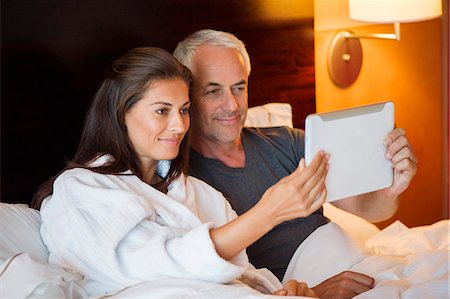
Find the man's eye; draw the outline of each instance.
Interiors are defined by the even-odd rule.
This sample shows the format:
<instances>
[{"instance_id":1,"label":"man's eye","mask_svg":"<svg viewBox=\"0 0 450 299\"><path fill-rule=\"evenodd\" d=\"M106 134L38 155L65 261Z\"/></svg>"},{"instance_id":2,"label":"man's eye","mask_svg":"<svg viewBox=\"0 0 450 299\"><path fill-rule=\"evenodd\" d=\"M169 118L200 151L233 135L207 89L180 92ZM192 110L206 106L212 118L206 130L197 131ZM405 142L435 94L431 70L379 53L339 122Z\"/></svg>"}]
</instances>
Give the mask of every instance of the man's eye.
<instances>
[{"instance_id":1,"label":"man's eye","mask_svg":"<svg viewBox=\"0 0 450 299\"><path fill-rule=\"evenodd\" d=\"M206 95L207 94L211 95L218 94L222 91L219 89L214 89L206 91Z\"/></svg>"},{"instance_id":2,"label":"man's eye","mask_svg":"<svg viewBox=\"0 0 450 299\"><path fill-rule=\"evenodd\" d=\"M232 90L233 93L238 94L239 94L245 91L246 87L245 89L245 86L241 86L237 87L234 87Z\"/></svg>"}]
</instances>

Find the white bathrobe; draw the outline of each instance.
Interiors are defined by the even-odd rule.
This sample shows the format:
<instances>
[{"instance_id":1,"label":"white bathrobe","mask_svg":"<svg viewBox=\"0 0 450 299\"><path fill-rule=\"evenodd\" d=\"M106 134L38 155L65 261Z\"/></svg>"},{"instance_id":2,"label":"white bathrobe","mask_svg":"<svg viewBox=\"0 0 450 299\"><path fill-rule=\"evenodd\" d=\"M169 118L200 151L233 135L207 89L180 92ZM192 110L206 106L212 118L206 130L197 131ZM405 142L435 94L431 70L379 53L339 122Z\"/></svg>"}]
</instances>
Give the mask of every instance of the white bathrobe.
<instances>
[{"instance_id":1,"label":"white bathrobe","mask_svg":"<svg viewBox=\"0 0 450 299\"><path fill-rule=\"evenodd\" d=\"M88 282L84 287L90 294L110 293L141 282L167 278L192 279L215 283L235 283L238 278L255 288L268 292L281 288L281 284L272 273L265 269L255 270L248 260L245 250L228 262L218 255L209 234L211 228L218 227L235 218L236 214L221 193L196 178L182 175L169 186L167 195L143 182L129 172L123 175L105 175L78 168L66 171L57 178L54 184L53 195L45 200L41 209L42 224L41 231L42 237L50 253L49 261L84 274Z\"/></svg>"}]
</instances>

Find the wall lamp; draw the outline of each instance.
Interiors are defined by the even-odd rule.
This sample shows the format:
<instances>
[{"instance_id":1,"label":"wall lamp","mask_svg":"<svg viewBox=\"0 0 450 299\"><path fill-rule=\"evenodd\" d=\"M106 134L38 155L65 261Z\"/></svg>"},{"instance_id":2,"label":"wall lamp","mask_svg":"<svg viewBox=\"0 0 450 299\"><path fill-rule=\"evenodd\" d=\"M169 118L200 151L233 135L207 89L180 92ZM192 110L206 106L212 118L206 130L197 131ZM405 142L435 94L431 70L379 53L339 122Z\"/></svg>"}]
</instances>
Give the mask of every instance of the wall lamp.
<instances>
[{"instance_id":1,"label":"wall lamp","mask_svg":"<svg viewBox=\"0 0 450 299\"><path fill-rule=\"evenodd\" d=\"M339 31L333 38L329 49L328 58L328 70L331 78L336 85L342 88L350 86L358 77L362 64L362 49L360 39L364 38L393 40L400 41L400 23L422 21L432 19L438 17L442 14L442 0L349 0L349 14L351 19L364 22L375 23L393 24L394 28L392 33L355 34L354 32L347 30Z\"/></svg>"}]
</instances>

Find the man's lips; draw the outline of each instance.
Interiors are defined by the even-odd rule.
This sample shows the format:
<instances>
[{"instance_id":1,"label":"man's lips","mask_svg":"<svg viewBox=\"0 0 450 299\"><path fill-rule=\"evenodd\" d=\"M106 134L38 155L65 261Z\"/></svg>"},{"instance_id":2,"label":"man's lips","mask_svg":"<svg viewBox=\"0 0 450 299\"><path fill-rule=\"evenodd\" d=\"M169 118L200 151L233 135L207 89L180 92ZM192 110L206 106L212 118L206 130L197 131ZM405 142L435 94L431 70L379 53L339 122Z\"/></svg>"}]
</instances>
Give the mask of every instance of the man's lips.
<instances>
[{"instance_id":1,"label":"man's lips","mask_svg":"<svg viewBox=\"0 0 450 299\"><path fill-rule=\"evenodd\" d=\"M218 117L217 117L213 119L223 124L233 124L240 121L240 117L238 115L236 116Z\"/></svg>"}]
</instances>

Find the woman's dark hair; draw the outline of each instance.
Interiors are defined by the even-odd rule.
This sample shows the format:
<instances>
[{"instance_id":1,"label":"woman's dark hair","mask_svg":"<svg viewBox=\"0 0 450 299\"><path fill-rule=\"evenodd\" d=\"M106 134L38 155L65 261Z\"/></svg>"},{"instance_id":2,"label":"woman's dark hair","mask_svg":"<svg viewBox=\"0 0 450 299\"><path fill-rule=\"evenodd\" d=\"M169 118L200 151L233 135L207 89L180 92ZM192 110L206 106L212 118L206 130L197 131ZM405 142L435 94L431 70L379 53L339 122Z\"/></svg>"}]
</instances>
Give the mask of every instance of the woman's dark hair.
<instances>
[{"instance_id":1,"label":"woman's dark hair","mask_svg":"<svg viewBox=\"0 0 450 299\"><path fill-rule=\"evenodd\" d=\"M131 50L112 63L97 91L87 113L78 149L72 160L68 162L63 170L40 186L34 194L32 200L31 207L39 209L43 200L49 195L53 193L53 183L57 176L65 170L79 167L106 174L123 174L124 171L129 170L135 175L142 179L141 164L128 136L124 118L128 110L141 99L153 82L163 80L182 79L189 87L193 79L190 70L177 61L170 53L162 49L154 47L139 47ZM156 187L165 188L183 172L187 172L189 141L188 133L186 134L180 145L180 150L177 157L171 161L168 173ZM113 159L103 165L90 165L95 159L106 154L112 155Z\"/></svg>"}]
</instances>

